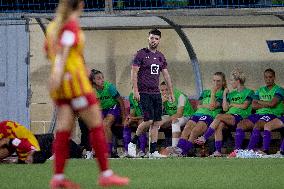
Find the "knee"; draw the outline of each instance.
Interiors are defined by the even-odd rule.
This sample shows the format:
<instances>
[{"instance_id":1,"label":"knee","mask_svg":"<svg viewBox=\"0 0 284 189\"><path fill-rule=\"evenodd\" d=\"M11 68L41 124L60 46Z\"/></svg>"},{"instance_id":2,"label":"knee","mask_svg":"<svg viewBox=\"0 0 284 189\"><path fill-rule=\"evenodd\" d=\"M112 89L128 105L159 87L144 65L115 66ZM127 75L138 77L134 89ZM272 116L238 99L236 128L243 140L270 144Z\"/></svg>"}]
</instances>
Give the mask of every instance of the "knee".
<instances>
[{"instance_id":1,"label":"knee","mask_svg":"<svg viewBox=\"0 0 284 189\"><path fill-rule=\"evenodd\" d=\"M264 126L264 130L271 131L271 125L269 124L265 124Z\"/></svg>"},{"instance_id":2,"label":"knee","mask_svg":"<svg viewBox=\"0 0 284 189\"><path fill-rule=\"evenodd\" d=\"M148 125L149 126L153 124L153 120L147 120L149 121L144 121L145 125Z\"/></svg>"},{"instance_id":3,"label":"knee","mask_svg":"<svg viewBox=\"0 0 284 189\"><path fill-rule=\"evenodd\" d=\"M220 126L216 128L215 133L222 133L223 127L221 124Z\"/></svg>"},{"instance_id":4,"label":"knee","mask_svg":"<svg viewBox=\"0 0 284 189\"><path fill-rule=\"evenodd\" d=\"M191 126L190 125L186 125L183 130L183 131L188 132L191 130Z\"/></svg>"},{"instance_id":5,"label":"knee","mask_svg":"<svg viewBox=\"0 0 284 189\"><path fill-rule=\"evenodd\" d=\"M259 130L263 128L261 125L262 124L257 124L259 123L255 124L254 128L252 129L258 129Z\"/></svg>"},{"instance_id":6,"label":"knee","mask_svg":"<svg viewBox=\"0 0 284 189\"><path fill-rule=\"evenodd\" d=\"M108 119L104 119L103 122L104 123L104 127L106 127L110 128L112 126L113 122L113 121Z\"/></svg>"},{"instance_id":7,"label":"knee","mask_svg":"<svg viewBox=\"0 0 284 189\"><path fill-rule=\"evenodd\" d=\"M242 124L238 123L236 127L240 129L243 129L244 128Z\"/></svg>"},{"instance_id":8,"label":"knee","mask_svg":"<svg viewBox=\"0 0 284 189\"><path fill-rule=\"evenodd\" d=\"M221 121L223 117L223 115L222 114L218 114L215 118L216 121Z\"/></svg>"},{"instance_id":9,"label":"knee","mask_svg":"<svg viewBox=\"0 0 284 189\"><path fill-rule=\"evenodd\" d=\"M191 130L191 134L193 135L197 135L195 134L200 133L200 129L197 127L195 127L195 128Z\"/></svg>"},{"instance_id":10,"label":"knee","mask_svg":"<svg viewBox=\"0 0 284 189\"><path fill-rule=\"evenodd\" d=\"M172 133L177 133L181 132L181 124L180 126L179 122L175 122L177 123L173 123L172 126Z\"/></svg>"}]
</instances>

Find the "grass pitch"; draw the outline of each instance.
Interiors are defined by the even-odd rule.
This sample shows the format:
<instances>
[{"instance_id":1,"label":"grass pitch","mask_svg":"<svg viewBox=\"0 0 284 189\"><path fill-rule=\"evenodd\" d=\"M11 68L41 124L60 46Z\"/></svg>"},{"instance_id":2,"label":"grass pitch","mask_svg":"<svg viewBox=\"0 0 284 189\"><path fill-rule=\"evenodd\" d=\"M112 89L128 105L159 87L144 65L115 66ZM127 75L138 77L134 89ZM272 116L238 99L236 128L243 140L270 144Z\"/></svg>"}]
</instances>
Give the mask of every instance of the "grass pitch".
<instances>
[{"instance_id":1,"label":"grass pitch","mask_svg":"<svg viewBox=\"0 0 284 189\"><path fill-rule=\"evenodd\" d=\"M217 188L232 189L245 189L284 188L284 159L238 159L216 158L180 158L178 159L114 159L110 161L111 166L113 170L121 175L129 176L131 180L130 186L123 188L144 189L198 189L196 188L205 189ZM52 162L48 161L47 163L40 165L27 165L5 164L0 164L0 189L49 189L48 185L52 172ZM88 189L101 188L96 185L98 170L96 162L91 160L74 159L69 161L66 172L66 176L76 182L81 184L81 188Z\"/></svg>"}]
</instances>

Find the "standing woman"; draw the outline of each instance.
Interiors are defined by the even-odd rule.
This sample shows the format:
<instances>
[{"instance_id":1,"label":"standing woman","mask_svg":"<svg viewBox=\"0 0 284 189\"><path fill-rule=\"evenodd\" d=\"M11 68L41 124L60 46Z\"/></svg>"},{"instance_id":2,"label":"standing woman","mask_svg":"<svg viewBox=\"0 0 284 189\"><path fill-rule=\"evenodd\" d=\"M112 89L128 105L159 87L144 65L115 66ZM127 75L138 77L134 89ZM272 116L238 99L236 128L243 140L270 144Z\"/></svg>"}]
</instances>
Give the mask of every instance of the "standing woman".
<instances>
[{"instance_id":1,"label":"standing woman","mask_svg":"<svg viewBox=\"0 0 284 189\"><path fill-rule=\"evenodd\" d=\"M97 183L102 186L110 186L114 185L118 186L127 185L129 181L128 178L123 178L115 175L109 167L107 158L108 154L99 102L94 93L88 77L87 71L84 64L83 55L84 36L79 25L79 18L80 14L83 9L83 0L60 0L55 19L48 25L47 32L47 38L45 46L47 56L52 66L49 81L49 91L52 99L57 107L57 128L53 148L55 154L54 165L54 174L50 182L50 189L61 188L67 188L76 189L81 187L77 184L72 182L64 177L64 170L66 159L68 158L70 134L75 125L75 113L80 116L89 128L90 140L91 146L95 151L100 169L100 175Z\"/></svg>"}]
</instances>

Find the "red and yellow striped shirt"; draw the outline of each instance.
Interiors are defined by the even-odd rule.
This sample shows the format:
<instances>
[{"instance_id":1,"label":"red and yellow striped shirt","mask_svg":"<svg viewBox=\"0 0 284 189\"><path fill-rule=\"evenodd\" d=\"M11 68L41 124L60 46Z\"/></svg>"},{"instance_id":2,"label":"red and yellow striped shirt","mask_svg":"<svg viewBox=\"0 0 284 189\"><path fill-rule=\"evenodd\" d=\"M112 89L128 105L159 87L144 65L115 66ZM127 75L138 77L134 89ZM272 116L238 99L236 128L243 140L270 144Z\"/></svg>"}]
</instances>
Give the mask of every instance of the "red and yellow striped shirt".
<instances>
[{"instance_id":1,"label":"red and yellow striped shirt","mask_svg":"<svg viewBox=\"0 0 284 189\"><path fill-rule=\"evenodd\" d=\"M50 91L51 97L53 100L64 99L70 99L92 93L93 91L92 87L89 80L87 70L84 63L83 53L84 43L85 39L83 33L80 28L77 20L70 20L66 22L59 33L59 37L57 41L59 41L54 46L52 33L56 26L55 22L52 22L48 25L47 29L46 42L45 47L48 58L52 64L52 70L54 67L56 53L56 49L61 48L63 44L61 42L63 33L66 31L70 33L75 37L74 42L70 48L69 55L65 64L64 71L63 79L60 88L54 91Z\"/></svg>"}]
</instances>

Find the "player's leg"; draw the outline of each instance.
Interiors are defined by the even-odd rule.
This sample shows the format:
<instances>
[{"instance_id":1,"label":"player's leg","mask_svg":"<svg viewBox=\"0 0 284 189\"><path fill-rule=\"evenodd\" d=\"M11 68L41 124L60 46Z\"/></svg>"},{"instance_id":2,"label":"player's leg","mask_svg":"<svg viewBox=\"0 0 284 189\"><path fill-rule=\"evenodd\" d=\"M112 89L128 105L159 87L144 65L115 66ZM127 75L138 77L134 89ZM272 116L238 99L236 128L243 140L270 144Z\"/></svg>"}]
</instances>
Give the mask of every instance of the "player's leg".
<instances>
[{"instance_id":1,"label":"player's leg","mask_svg":"<svg viewBox=\"0 0 284 189\"><path fill-rule=\"evenodd\" d=\"M214 134L215 130L214 128L210 127L211 123L212 125L213 119L211 116L207 115L204 115L199 118L199 122L204 122L207 127L208 125L207 129L203 135L194 140L194 142L200 145L203 145L206 141L210 137ZM219 123L220 123L219 119L218 122Z\"/></svg>"},{"instance_id":2,"label":"player's leg","mask_svg":"<svg viewBox=\"0 0 284 189\"><path fill-rule=\"evenodd\" d=\"M263 130L265 123L266 123L276 118L276 116L268 114L264 115L259 116L259 118L255 124L252 132L248 146L249 151L250 150L254 150L256 145L259 141L261 133L261 130Z\"/></svg>"},{"instance_id":3,"label":"player's leg","mask_svg":"<svg viewBox=\"0 0 284 189\"><path fill-rule=\"evenodd\" d=\"M147 139L147 134L146 132L142 132L144 133L140 134L139 138L139 142L140 146L139 145L140 151L138 153L139 158L140 157L144 157L146 155ZM142 119L138 121L139 125L144 121Z\"/></svg>"},{"instance_id":4,"label":"player's leg","mask_svg":"<svg viewBox=\"0 0 284 189\"><path fill-rule=\"evenodd\" d=\"M208 124L209 126L208 122L202 121L198 121L196 125L191 132L191 136L190 134L189 138L188 142L189 140L192 144L195 143L198 137L203 134L208 130ZM202 117L201 118L202 120Z\"/></svg>"},{"instance_id":5,"label":"player's leg","mask_svg":"<svg viewBox=\"0 0 284 189\"><path fill-rule=\"evenodd\" d=\"M149 157L157 157L159 158L166 157L166 156L159 154L157 148L158 135L159 129L161 126L163 122L162 121L162 101L161 96L160 94L156 94L150 96L152 102L152 106L151 109L153 109L153 123L151 127L150 128L150 139L148 140L152 140L150 142L150 153Z\"/></svg>"},{"instance_id":6,"label":"player's leg","mask_svg":"<svg viewBox=\"0 0 284 189\"><path fill-rule=\"evenodd\" d=\"M279 118L276 118L272 120L264 125L263 140L263 152L267 154L269 153L269 149L271 140L271 131L278 129L283 127L284 125L283 124L284 118L283 116Z\"/></svg>"},{"instance_id":7,"label":"player's leg","mask_svg":"<svg viewBox=\"0 0 284 189\"><path fill-rule=\"evenodd\" d=\"M129 118L128 117L127 122L124 126L123 131L123 137L124 153L125 158L128 154L128 145L131 141L131 125L135 125L139 126L138 125L137 121L134 121Z\"/></svg>"},{"instance_id":8,"label":"player's leg","mask_svg":"<svg viewBox=\"0 0 284 189\"><path fill-rule=\"evenodd\" d=\"M235 136L235 146L234 148L235 150L242 149L242 145L245 138L245 131L250 130L252 130L254 126L254 116L255 118L254 114L250 116L246 119L241 120L237 125Z\"/></svg>"},{"instance_id":9,"label":"player's leg","mask_svg":"<svg viewBox=\"0 0 284 189\"><path fill-rule=\"evenodd\" d=\"M237 123L235 135L235 145L234 149L228 156L229 158L233 158L236 157L237 153L237 150L242 149L243 142L245 138L245 131L250 130L252 130L254 126L255 117L256 117L254 113L247 118L242 120L238 123Z\"/></svg>"},{"instance_id":10,"label":"player's leg","mask_svg":"<svg viewBox=\"0 0 284 189\"><path fill-rule=\"evenodd\" d=\"M216 116L216 117L210 125L206 131L203 136L205 140L205 141L214 134L216 129L219 127L222 122L225 122L226 124L233 125L235 122L235 120L233 116L229 114L220 114Z\"/></svg>"},{"instance_id":11,"label":"player's leg","mask_svg":"<svg viewBox=\"0 0 284 189\"><path fill-rule=\"evenodd\" d=\"M197 124L198 119L197 117L199 116L192 116L188 122L187 122L179 140L177 146L178 150L176 150L176 153L179 154L179 153L184 156L188 154L189 148L190 150L193 146L193 142L188 140L190 136L193 129L194 128L195 128Z\"/></svg>"},{"instance_id":12,"label":"player's leg","mask_svg":"<svg viewBox=\"0 0 284 189\"><path fill-rule=\"evenodd\" d=\"M185 125L187 123L188 119L187 117L183 117L179 118L175 120L173 120L172 125L172 147L176 147L180 138L181 134L181 127Z\"/></svg>"},{"instance_id":13,"label":"player's leg","mask_svg":"<svg viewBox=\"0 0 284 189\"><path fill-rule=\"evenodd\" d=\"M89 130L87 126L81 118L79 116L78 121L79 126L81 133L81 139L80 146L82 146L86 151L91 152L92 150L89 143Z\"/></svg>"},{"instance_id":14,"label":"player's leg","mask_svg":"<svg viewBox=\"0 0 284 189\"><path fill-rule=\"evenodd\" d=\"M222 155L221 151L223 139L223 128L225 128L225 124L224 122L220 122L216 130L215 131L215 152L210 156L213 157L221 157Z\"/></svg>"},{"instance_id":15,"label":"player's leg","mask_svg":"<svg viewBox=\"0 0 284 189\"><path fill-rule=\"evenodd\" d=\"M108 151L110 155L112 152L113 145L112 142L112 135L111 126L114 124L115 120L115 116L111 114L108 114L104 117L103 122L104 128L108 144Z\"/></svg>"},{"instance_id":16,"label":"player's leg","mask_svg":"<svg viewBox=\"0 0 284 189\"><path fill-rule=\"evenodd\" d=\"M142 123L138 125L136 132L136 133L132 139L128 146L128 152L131 157L136 157L137 153L136 150L136 146L139 139L139 136L149 128L153 123L153 117L154 112L152 108L153 107L153 103L150 97L150 94L148 94L140 93L140 103L139 101L143 114L143 121Z\"/></svg>"},{"instance_id":17,"label":"player's leg","mask_svg":"<svg viewBox=\"0 0 284 189\"><path fill-rule=\"evenodd\" d=\"M138 123L133 121L129 119L128 119L126 124L124 125L123 132L123 141L124 149L124 153L123 157L129 156L128 155L128 145L131 141L131 125L136 124Z\"/></svg>"},{"instance_id":18,"label":"player's leg","mask_svg":"<svg viewBox=\"0 0 284 189\"><path fill-rule=\"evenodd\" d=\"M114 174L109 168L108 161L107 156L108 158L108 153L106 139L104 131L103 124L102 116L99 105L96 101L91 105L85 109L79 112L79 114L89 128L90 130L90 142L93 149L94 149L101 173L98 182L98 184L102 186L121 186L126 185L130 182L128 178L120 177Z\"/></svg>"},{"instance_id":19,"label":"player's leg","mask_svg":"<svg viewBox=\"0 0 284 189\"><path fill-rule=\"evenodd\" d=\"M63 104L63 105L58 106L57 113L57 117L55 139L53 143L53 151L55 156L54 163L54 174L52 179L50 183L51 188L71 188L75 189L80 188L79 185L76 184L64 178L64 170L66 161L69 156L69 149L70 135L73 128L75 126L74 113L71 107L67 104Z\"/></svg>"}]
</instances>

